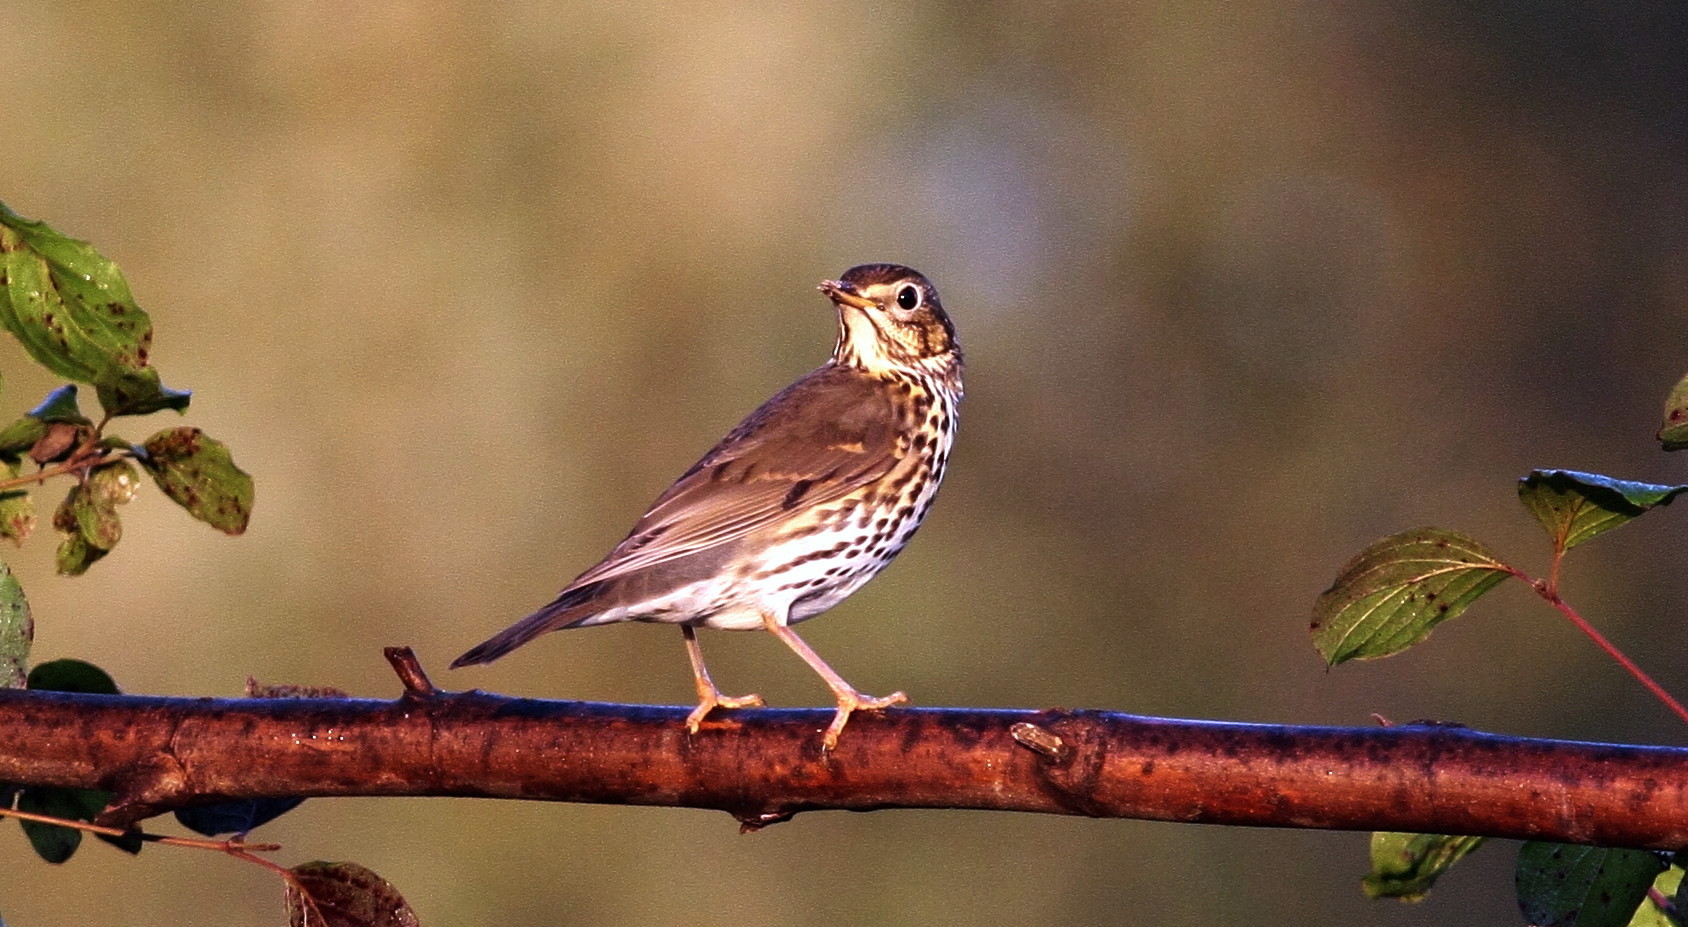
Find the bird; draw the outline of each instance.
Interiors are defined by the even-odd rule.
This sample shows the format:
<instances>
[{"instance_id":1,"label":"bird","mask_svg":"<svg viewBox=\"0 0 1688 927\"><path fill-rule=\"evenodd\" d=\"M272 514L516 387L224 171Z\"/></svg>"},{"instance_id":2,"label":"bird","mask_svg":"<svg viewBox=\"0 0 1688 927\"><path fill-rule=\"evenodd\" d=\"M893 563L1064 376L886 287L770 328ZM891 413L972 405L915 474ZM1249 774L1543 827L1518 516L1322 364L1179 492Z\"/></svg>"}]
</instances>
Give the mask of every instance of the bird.
<instances>
[{"instance_id":1,"label":"bird","mask_svg":"<svg viewBox=\"0 0 1688 927\"><path fill-rule=\"evenodd\" d=\"M628 621L678 624L683 634L699 700L684 724L694 737L711 711L763 706L760 695L728 696L716 687L704 663L696 629L767 630L795 652L828 686L838 707L822 738L822 752L834 749L852 713L907 703L903 691L876 698L857 691L796 634L792 626L836 606L885 568L909 542L934 502L956 436L964 361L956 333L933 285L923 274L896 263L869 263L818 284L836 311L837 337L830 360L781 391L751 413L660 495L614 550L563 588L553 601L455 659L452 668L494 661L545 632Z\"/></svg>"}]
</instances>

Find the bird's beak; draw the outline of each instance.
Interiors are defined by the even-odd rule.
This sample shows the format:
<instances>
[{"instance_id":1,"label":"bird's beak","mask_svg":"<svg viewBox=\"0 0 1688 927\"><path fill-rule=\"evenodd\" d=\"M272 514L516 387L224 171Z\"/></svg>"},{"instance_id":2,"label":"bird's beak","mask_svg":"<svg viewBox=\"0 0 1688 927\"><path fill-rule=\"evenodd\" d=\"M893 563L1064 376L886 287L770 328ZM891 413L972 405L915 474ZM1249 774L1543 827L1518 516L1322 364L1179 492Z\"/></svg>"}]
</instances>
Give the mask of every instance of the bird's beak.
<instances>
[{"instance_id":1,"label":"bird's beak","mask_svg":"<svg viewBox=\"0 0 1688 927\"><path fill-rule=\"evenodd\" d=\"M827 280L819 284L818 289L827 295L830 299L836 303L860 309L864 309L876 305L873 301L861 295L853 285L841 281Z\"/></svg>"}]
</instances>

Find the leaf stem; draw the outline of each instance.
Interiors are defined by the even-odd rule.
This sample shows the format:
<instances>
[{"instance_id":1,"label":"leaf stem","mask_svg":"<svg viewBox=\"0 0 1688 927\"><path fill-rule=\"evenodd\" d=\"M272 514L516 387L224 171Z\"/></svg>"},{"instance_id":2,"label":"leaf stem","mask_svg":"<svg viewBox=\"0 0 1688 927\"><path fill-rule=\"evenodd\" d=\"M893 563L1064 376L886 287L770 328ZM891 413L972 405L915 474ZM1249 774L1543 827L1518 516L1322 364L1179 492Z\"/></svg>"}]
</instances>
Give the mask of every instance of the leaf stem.
<instances>
[{"instance_id":1,"label":"leaf stem","mask_svg":"<svg viewBox=\"0 0 1688 927\"><path fill-rule=\"evenodd\" d=\"M1688 723L1688 710L1666 690L1612 643L1574 609L1561 598L1551 578L1547 581L1530 583L1536 592L1556 608L1580 630L1645 687L1660 701L1681 719Z\"/></svg>"},{"instance_id":2,"label":"leaf stem","mask_svg":"<svg viewBox=\"0 0 1688 927\"><path fill-rule=\"evenodd\" d=\"M255 854L279 851L283 847L275 843L248 844L241 835L222 840L180 837L139 832L141 841L164 845L216 851L239 860L271 870L300 895L306 908L304 915L307 925L313 911L320 922L324 919L318 905L292 871ZM3 807L0 807L0 816L59 826L119 838L129 836L132 832L119 828Z\"/></svg>"},{"instance_id":3,"label":"leaf stem","mask_svg":"<svg viewBox=\"0 0 1688 927\"><path fill-rule=\"evenodd\" d=\"M275 864L250 855L259 852L274 852L281 849L281 845L272 843L248 844L241 838L237 837L226 840L217 840L179 837L141 832L140 837L143 841L167 845L219 851L238 858L249 858L253 861L280 870ZM124 829L8 808L0 807L0 816L10 817L79 830L117 838L128 836L132 833Z\"/></svg>"},{"instance_id":4,"label":"leaf stem","mask_svg":"<svg viewBox=\"0 0 1688 927\"><path fill-rule=\"evenodd\" d=\"M1682 913L1678 911L1672 899L1661 892L1655 887L1649 887L1647 891L1647 897L1658 909L1668 923L1679 927L1685 923Z\"/></svg>"},{"instance_id":5,"label":"leaf stem","mask_svg":"<svg viewBox=\"0 0 1688 927\"><path fill-rule=\"evenodd\" d=\"M132 451L119 448L105 448L97 446L91 449L100 453L89 453L80 451L65 461L43 468L32 474L0 481L0 492L3 492L43 483L48 479L56 476L92 468L100 464L135 456Z\"/></svg>"}]
</instances>

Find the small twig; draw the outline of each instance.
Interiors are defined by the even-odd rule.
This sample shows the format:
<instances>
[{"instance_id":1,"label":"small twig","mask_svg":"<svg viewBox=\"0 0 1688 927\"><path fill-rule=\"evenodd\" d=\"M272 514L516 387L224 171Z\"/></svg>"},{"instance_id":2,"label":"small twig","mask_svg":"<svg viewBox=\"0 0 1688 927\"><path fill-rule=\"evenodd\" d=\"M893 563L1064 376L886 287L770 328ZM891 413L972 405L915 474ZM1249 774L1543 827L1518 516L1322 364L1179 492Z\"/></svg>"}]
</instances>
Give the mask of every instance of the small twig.
<instances>
[{"instance_id":1,"label":"small twig","mask_svg":"<svg viewBox=\"0 0 1688 927\"><path fill-rule=\"evenodd\" d=\"M132 450L125 448L108 448L101 444L104 429L112 420L113 414L108 411L102 417L85 439L62 461L49 467L43 467L33 474L0 481L0 492L41 484L55 476L89 470L104 463L137 456Z\"/></svg>"},{"instance_id":2,"label":"small twig","mask_svg":"<svg viewBox=\"0 0 1688 927\"><path fill-rule=\"evenodd\" d=\"M1547 579L1536 579L1510 565L1501 564L1506 572L1527 584L1534 592L1556 608L1610 657L1646 688L1671 711L1684 721L1688 723L1688 710L1666 690L1612 643L1565 601L1558 592L1559 569L1563 559L1564 549L1561 542L1556 542L1556 550Z\"/></svg>"},{"instance_id":3,"label":"small twig","mask_svg":"<svg viewBox=\"0 0 1688 927\"><path fill-rule=\"evenodd\" d=\"M280 851L283 846L275 843L246 844L243 836L238 835L225 840L202 839L162 835L95 824L83 821L0 807L0 816L10 817L118 838L136 835L144 842L214 851L270 870L279 876L300 895L321 920L322 916L320 909L291 870L255 854Z\"/></svg>"},{"instance_id":4,"label":"small twig","mask_svg":"<svg viewBox=\"0 0 1688 927\"><path fill-rule=\"evenodd\" d=\"M442 691L435 687L422 668L412 649L408 647L388 647L383 649L383 653L404 686L406 695L413 697L430 697L438 695Z\"/></svg>"},{"instance_id":5,"label":"small twig","mask_svg":"<svg viewBox=\"0 0 1688 927\"><path fill-rule=\"evenodd\" d=\"M311 917L313 913L318 921L327 924L326 919L322 913L320 907L307 890L294 872L273 862L244 851L229 849L228 854L238 859L269 869L279 876L290 889L297 893L307 907L301 922L308 927L311 923Z\"/></svg>"},{"instance_id":6,"label":"small twig","mask_svg":"<svg viewBox=\"0 0 1688 927\"><path fill-rule=\"evenodd\" d=\"M1558 595L1560 573L1566 551L1565 540L1562 536L1555 541L1555 547L1546 584L1546 591L1554 596Z\"/></svg>"},{"instance_id":7,"label":"small twig","mask_svg":"<svg viewBox=\"0 0 1688 927\"><path fill-rule=\"evenodd\" d=\"M144 831L126 831L120 827L110 827L48 814L36 814L30 810L18 810L0 806L0 816L70 828L74 831L87 831L91 834L104 834L110 838L124 838L137 834L146 843L155 843L167 846L185 846L190 849L208 849L264 868L280 876L316 914L316 919L326 923L315 900L289 868L264 858L257 853L274 853L283 847L278 843L246 843L244 836L235 836L225 841L194 838L173 838L164 834L150 834ZM306 924L312 924L307 911Z\"/></svg>"},{"instance_id":8,"label":"small twig","mask_svg":"<svg viewBox=\"0 0 1688 927\"><path fill-rule=\"evenodd\" d=\"M1532 587L1546 600L1563 614L1609 656L1640 682L1660 701L1681 719L1688 723L1688 709L1684 706L1560 597L1550 580L1548 583L1531 583Z\"/></svg>"},{"instance_id":9,"label":"small twig","mask_svg":"<svg viewBox=\"0 0 1688 927\"><path fill-rule=\"evenodd\" d=\"M0 493L42 483L51 478L60 475L88 470L101 464L134 456L133 452L126 449L114 449L95 446L93 449L101 452L96 454L90 454L80 449L67 460L41 469L32 474L4 480L0 480Z\"/></svg>"},{"instance_id":10,"label":"small twig","mask_svg":"<svg viewBox=\"0 0 1688 927\"><path fill-rule=\"evenodd\" d=\"M166 845L211 850L243 858L257 852L275 852L281 849L281 845L272 843L248 844L241 838L237 837L226 840L218 840L180 837L147 833L13 809L0 807L0 816L11 817L46 824L54 825L121 839L137 833L142 841ZM255 861L273 867L273 863L254 857Z\"/></svg>"}]
</instances>

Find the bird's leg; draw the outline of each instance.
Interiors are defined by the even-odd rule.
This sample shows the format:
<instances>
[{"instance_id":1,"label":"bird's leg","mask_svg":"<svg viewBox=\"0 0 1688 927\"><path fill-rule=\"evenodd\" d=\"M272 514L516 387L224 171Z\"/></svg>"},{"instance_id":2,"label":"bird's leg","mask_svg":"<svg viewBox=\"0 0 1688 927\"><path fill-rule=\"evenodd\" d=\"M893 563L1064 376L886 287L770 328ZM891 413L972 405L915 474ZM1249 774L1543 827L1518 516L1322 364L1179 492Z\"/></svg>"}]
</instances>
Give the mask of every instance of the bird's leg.
<instances>
[{"instance_id":1,"label":"bird's leg","mask_svg":"<svg viewBox=\"0 0 1688 927\"><path fill-rule=\"evenodd\" d=\"M732 708L759 707L765 704L762 698L756 694L741 696L727 696L722 694L713 683L706 668L694 628L687 625L681 625L683 632L700 702L686 718L686 727L690 733L696 734L706 715L715 707Z\"/></svg>"},{"instance_id":2,"label":"bird's leg","mask_svg":"<svg viewBox=\"0 0 1688 927\"><path fill-rule=\"evenodd\" d=\"M788 646L821 676L833 693L837 704L837 710L833 720L823 735L823 750L833 749L852 712L858 709L880 709L909 701L907 695L900 691L884 697L867 696L854 689L790 628L771 614L763 613L764 627Z\"/></svg>"}]
</instances>

